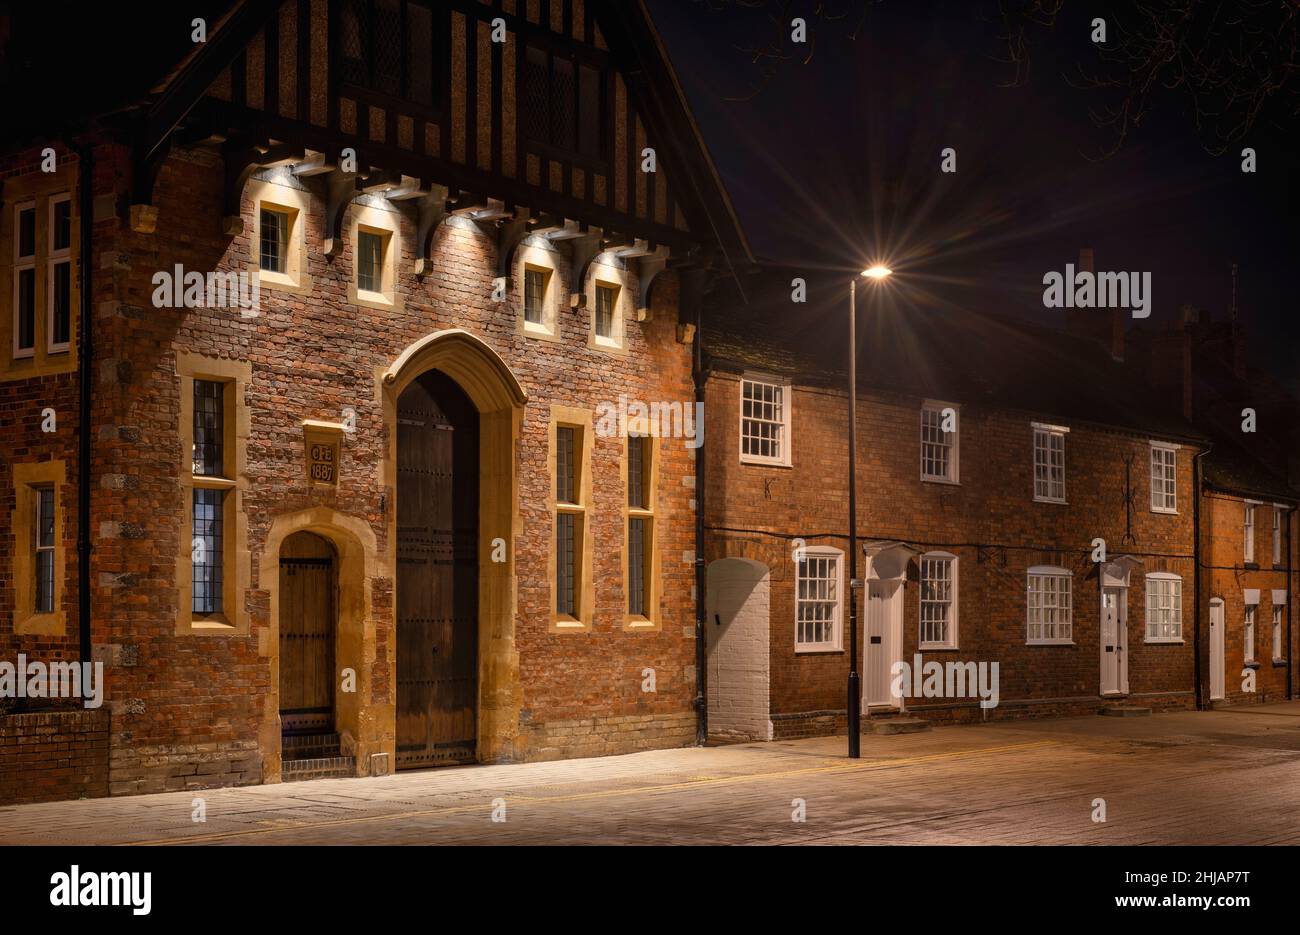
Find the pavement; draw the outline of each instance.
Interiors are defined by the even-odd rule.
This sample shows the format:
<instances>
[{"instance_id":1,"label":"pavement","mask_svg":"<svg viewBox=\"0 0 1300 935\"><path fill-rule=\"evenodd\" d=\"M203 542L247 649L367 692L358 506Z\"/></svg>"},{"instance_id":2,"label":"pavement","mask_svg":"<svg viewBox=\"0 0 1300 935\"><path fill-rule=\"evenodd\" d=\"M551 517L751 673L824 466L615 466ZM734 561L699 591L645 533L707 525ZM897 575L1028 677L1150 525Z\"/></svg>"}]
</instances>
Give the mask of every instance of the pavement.
<instances>
[{"instance_id":1,"label":"pavement","mask_svg":"<svg viewBox=\"0 0 1300 935\"><path fill-rule=\"evenodd\" d=\"M923 733L862 736L861 759L847 760L845 737L653 751L619 756L536 763L445 768L363 779L327 779L283 784L0 807L0 844L295 844L1300 844L1300 701L1133 718L1083 717L941 727Z\"/></svg>"}]
</instances>

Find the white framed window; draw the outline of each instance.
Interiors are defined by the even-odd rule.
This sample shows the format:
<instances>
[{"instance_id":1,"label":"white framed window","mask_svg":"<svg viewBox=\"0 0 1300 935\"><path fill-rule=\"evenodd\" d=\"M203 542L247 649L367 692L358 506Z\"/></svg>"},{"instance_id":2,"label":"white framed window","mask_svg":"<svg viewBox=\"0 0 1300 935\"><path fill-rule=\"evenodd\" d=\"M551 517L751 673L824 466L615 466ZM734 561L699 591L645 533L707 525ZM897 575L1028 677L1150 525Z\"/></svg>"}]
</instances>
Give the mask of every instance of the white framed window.
<instances>
[{"instance_id":1,"label":"white framed window","mask_svg":"<svg viewBox=\"0 0 1300 935\"><path fill-rule=\"evenodd\" d=\"M1150 508L1152 512L1177 513L1176 478L1177 456L1178 446L1162 443L1152 442L1150 448Z\"/></svg>"},{"instance_id":2,"label":"white framed window","mask_svg":"<svg viewBox=\"0 0 1300 935\"><path fill-rule=\"evenodd\" d=\"M754 377L745 377L741 379L740 396L740 457L742 462L789 466L790 462L790 422L789 385L772 380Z\"/></svg>"},{"instance_id":3,"label":"white framed window","mask_svg":"<svg viewBox=\"0 0 1300 935\"><path fill-rule=\"evenodd\" d=\"M1181 578L1171 573L1155 572L1146 576L1146 642L1181 642L1183 638L1182 631Z\"/></svg>"},{"instance_id":4,"label":"white framed window","mask_svg":"<svg viewBox=\"0 0 1300 935\"><path fill-rule=\"evenodd\" d=\"M1244 505L1243 533L1244 553L1244 563L1253 563L1255 559L1255 511L1256 503L1247 500Z\"/></svg>"},{"instance_id":5,"label":"white framed window","mask_svg":"<svg viewBox=\"0 0 1300 935\"><path fill-rule=\"evenodd\" d=\"M1272 657L1275 662L1284 662L1283 649L1283 637L1284 605L1275 603L1272 607Z\"/></svg>"},{"instance_id":6,"label":"white framed window","mask_svg":"<svg viewBox=\"0 0 1300 935\"><path fill-rule=\"evenodd\" d=\"M1065 472L1065 436L1070 430L1064 427L1033 423L1034 501L1060 503L1066 503Z\"/></svg>"},{"instance_id":7,"label":"white framed window","mask_svg":"<svg viewBox=\"0 0 1300 935\"><path fill-rule=\"evenodd\" d=\"M1256 662L1256 627L1257 605L1249 604L1245 608L1245 616L1243 628L1244 654L1244 659L1246 663Z\"/></svg>"},{"instance_id":8,"label":"white framed window","mask_svg":"<svg viewBox=\"0 0 1300 935\"><path fill-rule=\"evenodd\" d=\"M842 645L843 575L842 551L831 547L809 547L803 550L803 561L796 562L795 639L795 652L826 651L839 651Z\"/></svg>"},{"instance_id":9,"label":"white framed window","mask_svg":"<svg viewBox=\"0 0 1300 935\"><path fill-rule=\"evenodd\" d=\"M1274 506L1272 518L1272 562L1275 567L1283 564L1282 551L1282 533L1285 515L1285 507Z\"/></svg>"},{"instance_id":10,"label":"white framed window","mask_svg":"<svg viewBox=\"0 0 1300 935\"><path fill-rule=\"evenodd\" d=\"M13 336L12 357L17 358L34 357L36 337L36 202L23 202L14 206L13 221L14 264L13 269Z\"/></svg>"},{"instance_id":11,"label":"white framed window","mask_svg":"<svg viewBox=\"0 0 1300 935\"><path fill-rule=\"evenodd\" d=\"M1068 569L1052 566L1033 566L1027 572L1027 644L1068 644L1073 642L1072 625L1072 574Z\"/></svg>"},{"instance_id":12,"label":"white framed window","mask_svg":"<svg viewBox=\"0 0 1300 935\"><path fill-rule=\"evenodd\" d=\"M920 457L921 479L925 481L957 484L959 480L959 409L955 406L938 402L925 401L921 410L920 433ZM945 427L952 429L945 432Z\"/></svg>"},{"instance_id":13,"label":"white framed window","mask_svg":"<svg viewBox=\"0 0 1300 935\"><path fill-rule=\"evenodd\" d=\"M71 255L72 221L70 193L63 193L49 199L47 274L46 292L48 309L46 327L48 352L66 352L69 348L72 313L72 268Z\"/></svg>"},{"instance_id":14,"label":"white framed window","mask_svg":"<svg viewBox=\"0 0 1300 935\"><path fill-rule=\"evenodd\" d=\"M958 603L957 556L946 552L930 552L920 558L919 607L920 634L919 641L921 649L957 648Z\"/></svg>"}]
</instances>

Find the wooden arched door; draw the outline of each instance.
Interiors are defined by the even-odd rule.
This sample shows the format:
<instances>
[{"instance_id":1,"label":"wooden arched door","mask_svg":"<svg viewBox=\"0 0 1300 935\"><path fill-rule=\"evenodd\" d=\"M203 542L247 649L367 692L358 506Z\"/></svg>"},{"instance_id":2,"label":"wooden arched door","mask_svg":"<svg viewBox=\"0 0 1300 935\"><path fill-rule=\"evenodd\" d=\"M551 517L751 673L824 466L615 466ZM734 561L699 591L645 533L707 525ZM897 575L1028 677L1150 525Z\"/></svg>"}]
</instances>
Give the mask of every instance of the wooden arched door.
<instances>
[{"instance_id":1,"label":"wooden arched door","mask_svg":"<svg viewBox=\"0 0 1300 935\"><path fill-rule=\"evenodd\" d=\"M399 397L397 405L397 584L396 588L397 664L397 768L406 768L475 761L477 721L478 616L479 416L471 400L451 378L435 370L418 377Z\"/></svg>"},{"instance_id":2,"label":"wooden arched door","mask_svg":"<svg viewBox=\"0 0 1300 935\"><path fill-rule=\"evenodd\" d=\"M327 733L334 731L335 642L336 638L335 607L335 552L329 541L308 532L298 532L285 539L280 552L279 590L279 636L280 708L282 732L286 734Z\"/></svg>"}]
</instances>

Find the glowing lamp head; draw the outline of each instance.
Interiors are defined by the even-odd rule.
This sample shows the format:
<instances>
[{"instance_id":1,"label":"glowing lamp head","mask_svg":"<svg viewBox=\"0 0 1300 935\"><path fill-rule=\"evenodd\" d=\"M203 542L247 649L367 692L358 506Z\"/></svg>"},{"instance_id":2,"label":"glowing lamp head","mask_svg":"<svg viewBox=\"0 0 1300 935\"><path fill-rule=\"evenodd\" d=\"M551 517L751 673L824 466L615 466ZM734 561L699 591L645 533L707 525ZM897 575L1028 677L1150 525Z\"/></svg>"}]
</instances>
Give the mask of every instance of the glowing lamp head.
<instances>
[{"instance_id":1,"label":"glowing lamp head","mask_svg":"<svg viewBox=\"0 0 1300 935\"><path fill-rule=\"evenodd\" d=\"M861 275L866 278L881 281L892 275L892 270L885 266L881 265L875 265L862 271Z\"/></svg>"}]
</instances>

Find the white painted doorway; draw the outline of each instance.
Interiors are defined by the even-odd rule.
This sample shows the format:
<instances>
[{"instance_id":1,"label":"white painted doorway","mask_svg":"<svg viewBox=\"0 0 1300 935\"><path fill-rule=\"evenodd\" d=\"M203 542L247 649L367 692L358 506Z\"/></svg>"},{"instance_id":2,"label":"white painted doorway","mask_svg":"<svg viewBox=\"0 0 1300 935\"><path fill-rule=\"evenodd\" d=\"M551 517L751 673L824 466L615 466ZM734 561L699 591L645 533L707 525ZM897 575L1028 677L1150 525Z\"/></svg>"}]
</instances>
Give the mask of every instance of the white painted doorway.
<instances>
[{"instance_id":1,"label":"white painted doorway","mask_svg":"<svg viewBox=\"0 0 1300 935\"><path fill-rule=\"evenodd\" d=\"M770 715L770 581L768 567L758 562L737 557L712 561L707 570L706 633L708 733L712 737L727 740L772 740L773 731Z\"/></svg>"},{"instance_id":2,"label":"white painted doorway","mask_svg":"<svg viewBox=\"0 0 1300 935\"><path fill-rule=\"evenodd\" d=\"M1224 603L1221 598L1213 598L1210 602L1209 620L1210 638L1210 700L1221 700L1225 699L1225 664Z\"/></svg>"},{"instance_id":3,"label":"white painted doorway","mask_svg":"<svg viewBox=\"0 0 1300 935\"><path fill-rule=\"evenodd\" d=\"M902 577L890 579L868 579L864 612L863 651L864 655L863 700L864 708L882 706L901 707L902 699L893 696L890 687L893 677L891 670L895 662L899 661L902 648L902 629L904 584Z\"/></svg>"},{"instance_id":4,"label":"white painted doorway","mask_svg":"<svg viewBox=\"0 0 1300 935\"><path fill-rule=\"evenodd\" d=\"M1127 587L1102 587L1100 652L1101 662L1100 686L1102 695L1128 694L1127 645Z\"/></svg>"}]
</instances>

